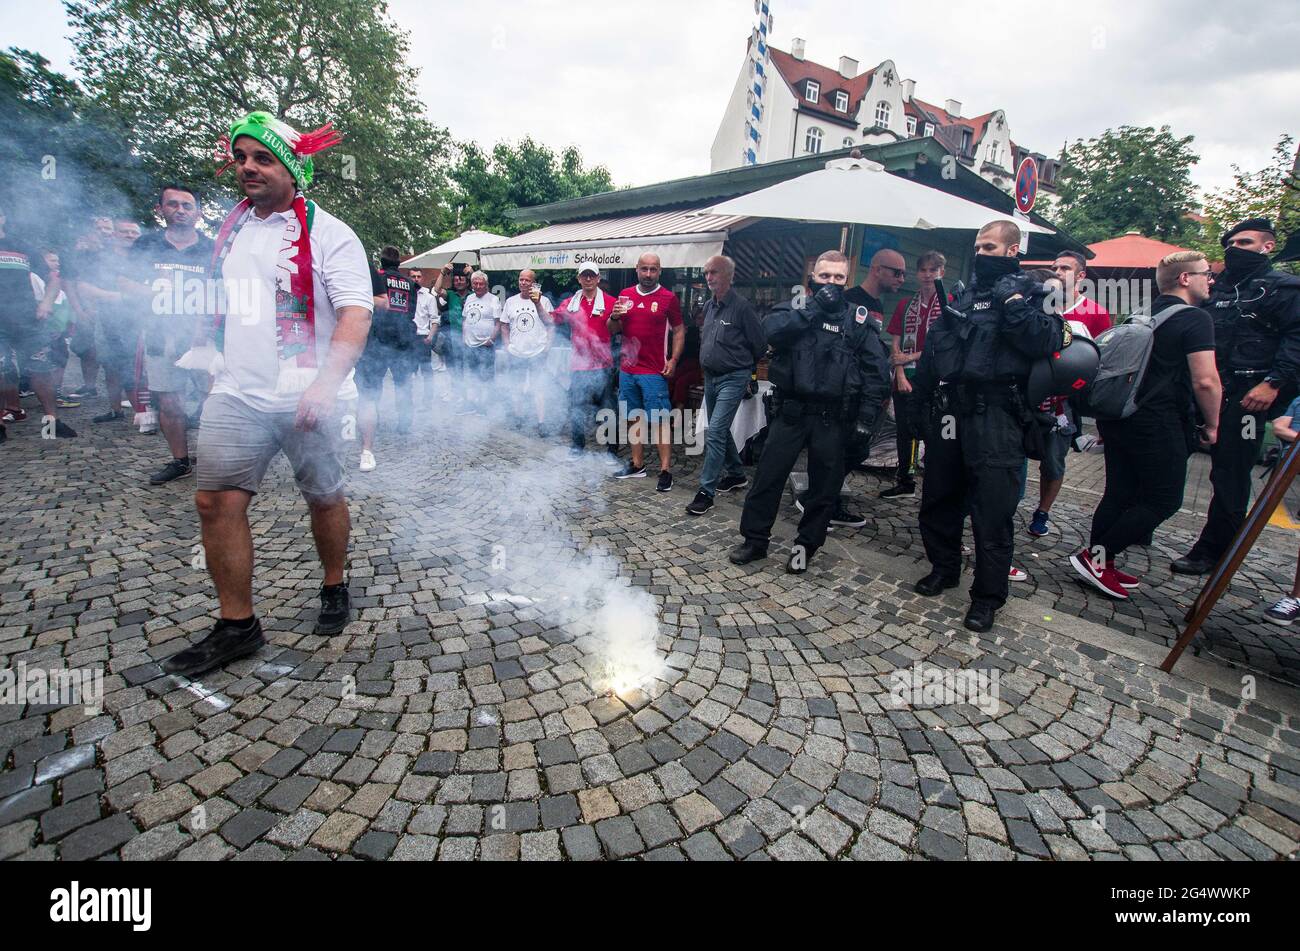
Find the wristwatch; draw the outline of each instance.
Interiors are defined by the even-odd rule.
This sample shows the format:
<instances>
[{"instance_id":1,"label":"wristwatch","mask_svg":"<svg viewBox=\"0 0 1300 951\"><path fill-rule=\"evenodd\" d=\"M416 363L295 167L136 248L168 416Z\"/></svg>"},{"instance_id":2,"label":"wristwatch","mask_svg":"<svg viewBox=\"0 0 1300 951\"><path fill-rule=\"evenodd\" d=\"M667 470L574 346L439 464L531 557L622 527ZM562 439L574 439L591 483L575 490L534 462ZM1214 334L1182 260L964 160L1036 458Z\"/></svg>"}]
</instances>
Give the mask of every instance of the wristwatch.
<instances>
[{"instance_id":1,"label":"wristwatch","mask_svg":"<svg viewBox=\"0 0 1300 951\"><path fill-rule=\"evenodd\" d=\"M1270 375L1261 382L1270 386L1276 391L1280 391L1283 385L1281 380L1275 377Z\"/></svg>"}]
</instances>

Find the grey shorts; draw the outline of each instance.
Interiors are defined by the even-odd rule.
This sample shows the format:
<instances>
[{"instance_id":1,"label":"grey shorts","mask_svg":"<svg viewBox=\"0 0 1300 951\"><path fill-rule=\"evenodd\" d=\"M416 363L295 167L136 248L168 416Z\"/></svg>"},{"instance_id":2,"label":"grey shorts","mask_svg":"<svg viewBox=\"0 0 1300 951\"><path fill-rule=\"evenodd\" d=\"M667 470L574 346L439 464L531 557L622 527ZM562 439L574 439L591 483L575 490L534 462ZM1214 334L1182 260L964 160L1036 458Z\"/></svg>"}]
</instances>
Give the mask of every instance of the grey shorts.
<instances>
[{"instance_id":1,"label":"grey shorts","mask_svg":"<svg viewBox=\"0 0 1300 951\"><path fill-rule=\"evenodd\" d=\"M345 419L352 410L350 403L340 405L335 419L310 432L299 432L294 427L295 413L264 413L227 394L214 394L205 402L198 439L197 490L202 491L242 490L256 495L274 457L282 450L291 465L299 491L308 501L333 499L341 495L344 484L342 454L345 447L344 425L355 428L355 418Z\"/></svg>"},{"instance_id":2,"label":"grey shorts","mask_svg":"<svg viewBox=\"0 0 1300 951\"><path fill-rule=\"evenodd\" d=\"M1071 449L1073 436L1066 436L1056 429L1046 435L1044 457L1040 464L1040 480L1044 482L1053 482L1063 479L1065 475L1067 458Z\"/></svg>"},{"instance_id":3,"label":"grey shorts","mask_svg":"<svg viewBox=\"0 0 1300 951\"><path fill-rule=\"evenodd\" d=\"M176 361L187 352L194 337L194 321L183 318L167 318L166 324L155 318L148 326L145 335L145 367L150 391L161 393L184 393L191 378L191 372L175 367Z\"/></svg>"}]
</instances>

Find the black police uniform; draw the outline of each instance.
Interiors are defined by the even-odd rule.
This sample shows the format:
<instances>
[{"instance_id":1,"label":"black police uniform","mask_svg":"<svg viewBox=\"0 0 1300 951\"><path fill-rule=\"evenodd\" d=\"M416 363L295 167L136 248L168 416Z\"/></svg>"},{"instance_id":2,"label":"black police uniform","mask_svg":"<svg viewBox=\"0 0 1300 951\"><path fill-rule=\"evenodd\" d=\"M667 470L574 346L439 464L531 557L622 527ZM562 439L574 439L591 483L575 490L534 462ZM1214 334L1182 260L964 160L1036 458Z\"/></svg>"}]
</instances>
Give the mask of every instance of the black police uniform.
<instances>
[{"instance_id":1,"label":"black police uniform","mask_svg":"<svg viewBox=\"0 0 1300 951\"><path fill-rule=\"evenodd\" d=\"M809 558L823 546L844 477L845 446L852 440L868 441L889 392L889 353L881 337L878 322L825 287L802 309L783 303L767 315L762 325L773 354L769 364L769 379L775 386L771 399L770 427L753 485L745 503L740 529L746 541L762 550L767 548L786 482L802 451L807 447L810 488L796 542Z\"/></svg>"},{"instance_id":2,"label":"black police uniform","mask_svg":"<svg viewBox=\"0 0 1300 951\"><path fill-rule=\"evenodd\" d=\"M962 568L961 546L965 516L971 515L976 548L975 577L971 592L972 604L996 611L1007 602L1013 551L1013 517L1021 494L1021 473L1027 457L1026 441L1034 438L1037 429L1024 392L1033 363L1062 349L1065 324L1043 304L1049 292L1019 269L1014 258L977 258L976 276L971 286L930 326L913 387L928 411L923 414L926 450L920 525L927 556L944 587L956 587Z\"/></svg>"},{"instance_id":3,"label":"black police uniform","mask_svg":"<svg viewBox=\"0 0 1300 951\"><path fill-rule=\"evenodd\" d=\"M1204 531L1187 559L1188 567L1208 570L1223 557L1245 520L1250 502L1252 470L1261 458L1267 420L1284 414L1300 386L1300 278L1273 270L1266 256L1228 249L1228 268L1215 284L1205 308L1214 319L1217 363L1224 397L1217 443L1213 450L1211 482L1214 492ZM1251 413L1242 408L1242 399L1264 381L1274 385L1279 395L1268 412Z\"/></svg>"},{"instance_id":4,"label":"black police uniform","mask_svg":"<svg viewBox=\"0 0 1300 951\"><path fill-rule=\"evenodd\" d=\"M374 314L366 347L357 365L357 384L364 393L377 401L381 395L385 374L391 371L394 383L399 392L397 403L400 430L408 429L413 412L413 400L401 396L401 390L409 384L420 357L420 339L414 321L419 285L393 266L372 273L372 290L375 297L386 297L388 307Z\"/></svg>"}]
</instances>

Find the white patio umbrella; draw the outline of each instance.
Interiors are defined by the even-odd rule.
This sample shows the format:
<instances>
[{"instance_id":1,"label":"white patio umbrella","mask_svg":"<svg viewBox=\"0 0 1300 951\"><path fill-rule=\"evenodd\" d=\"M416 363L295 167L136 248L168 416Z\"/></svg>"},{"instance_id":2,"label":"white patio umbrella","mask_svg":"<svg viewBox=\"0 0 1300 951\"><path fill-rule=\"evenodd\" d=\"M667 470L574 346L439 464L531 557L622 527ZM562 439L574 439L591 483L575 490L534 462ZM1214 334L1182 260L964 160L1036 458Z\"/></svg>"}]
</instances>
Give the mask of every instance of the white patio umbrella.
<instances>
[{"instance_id":1,"label":"white patio umbrella","mask_svg":"<svg viewBox=\"0 0 1300 951\"><path fill-rule=\"evenodd\" d=\"M503 236L479 230L469 230L456 238L437 247L402 263L402 268L419 269L439 269L449 264L469 264L477 266L479 262L479 251L483 248L507 239Z\"/></svg>"},{"instance_id":2,"label":"white patio umbrella","mask_svg":"<svg viewBox=\"0 0 1300 951\"><path fill-rule=\"evenodd\" d=\"M699 215L724 215L902 228L978 230L994 219L1008 219L1012 216L887 172L881 164L866 160L847 159L829 162L825 168L693 213ZM1023 232L1049 234L1055 232L1022 218L1015 218Z\"/></svg>"}]
</instances>

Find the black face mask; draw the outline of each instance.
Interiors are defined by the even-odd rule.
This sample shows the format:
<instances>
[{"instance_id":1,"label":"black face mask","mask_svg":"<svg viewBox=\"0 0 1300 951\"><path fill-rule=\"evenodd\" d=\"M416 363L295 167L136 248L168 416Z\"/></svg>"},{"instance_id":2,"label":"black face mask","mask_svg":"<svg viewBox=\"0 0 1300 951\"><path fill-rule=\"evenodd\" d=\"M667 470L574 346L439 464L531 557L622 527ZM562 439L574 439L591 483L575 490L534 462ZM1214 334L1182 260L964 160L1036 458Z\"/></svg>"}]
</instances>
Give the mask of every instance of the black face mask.
<instances>
[{"instance_id":1,"label":"black face mask","mask_svg":"<svg viewBox=\"0 0 1300 951\"><path fill-rule=\"evenodd\" d=\"M837 284L819 284L814 282L810 286L814 293L813 304L826 313L833 313L841 309L844 302L845 288Z\"/></svg>"},{"instance_id":2,"label":"black face mask","mask_svg":"<svg viewBox=\"0 0 1300 951\"><path fill-rule=\"evenodd\" d=\"M975 282L982 286L986 287L996 282L1000 278L1019 271L1019 263L1016 257L998 257L986 255L977 255L974 260L974 272Z\"/></svg>"},{"instance_id":3,"label":"black face mask","mask_svg":"<svg viewBox=\"0 0 1300 951\"><path fill-rule=\"evenodd\" d=\"M1224 258L1225 264L1225 277L1230 284L1236 284L1234 277L1241 278L1249 275L1269 263L1269 259L1266 255L1236 247L1228 247L1225 252Z\"/></svg>"}]
</instances>

